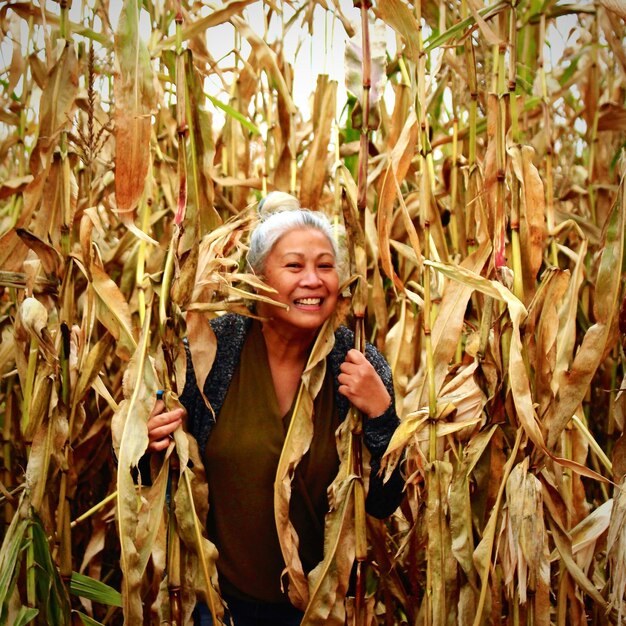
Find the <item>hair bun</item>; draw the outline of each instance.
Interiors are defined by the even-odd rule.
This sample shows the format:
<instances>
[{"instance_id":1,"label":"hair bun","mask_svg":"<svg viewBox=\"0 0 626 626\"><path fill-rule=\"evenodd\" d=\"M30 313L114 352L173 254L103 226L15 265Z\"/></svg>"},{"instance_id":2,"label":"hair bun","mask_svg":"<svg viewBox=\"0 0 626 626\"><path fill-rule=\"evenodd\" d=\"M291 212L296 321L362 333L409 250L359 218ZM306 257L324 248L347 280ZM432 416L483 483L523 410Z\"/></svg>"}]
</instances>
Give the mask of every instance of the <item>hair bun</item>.
<instances>
[{"instance_id":1,"label":"hair bun","mask_svg":"<svg viewBox=\"0 0 626 626\"><path fill-rule=\"evenodd\" d=\"M272 191L264 198L259 203L257 209L260 218L265 219L275 213L292 210L297 210L301 208L298 199L292 195L281 191Z\"/></svg>"}]
</instances>

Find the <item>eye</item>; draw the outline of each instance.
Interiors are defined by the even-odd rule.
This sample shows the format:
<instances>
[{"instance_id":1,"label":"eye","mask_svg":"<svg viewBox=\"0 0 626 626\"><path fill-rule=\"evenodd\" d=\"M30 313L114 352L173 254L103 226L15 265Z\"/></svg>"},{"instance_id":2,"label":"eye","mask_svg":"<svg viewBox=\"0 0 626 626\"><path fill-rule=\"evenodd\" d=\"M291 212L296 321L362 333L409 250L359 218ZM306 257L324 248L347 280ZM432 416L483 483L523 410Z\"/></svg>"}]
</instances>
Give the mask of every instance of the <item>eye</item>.
<instances>
[{"instance_id":1,"label":"eye","mask_svg":"<svg viewBox=\"0 0 626 626\"><path fill-rule=\"evenodd\" d=\"M334 263L329 262L319 263L318 267L323 270L333 270L335 267Z\"/></svg>"},{"instance_id":2,"label":"eye","mask_svg":"<svg viewBox=\"0 0 626 626\"><path fill-rule=\"evenodd\" d=\"M295 262L287 262L285 266L290 269L300 269L301 267L301 263L297 262L293 261Z\"/></svg>"}]
</instances>

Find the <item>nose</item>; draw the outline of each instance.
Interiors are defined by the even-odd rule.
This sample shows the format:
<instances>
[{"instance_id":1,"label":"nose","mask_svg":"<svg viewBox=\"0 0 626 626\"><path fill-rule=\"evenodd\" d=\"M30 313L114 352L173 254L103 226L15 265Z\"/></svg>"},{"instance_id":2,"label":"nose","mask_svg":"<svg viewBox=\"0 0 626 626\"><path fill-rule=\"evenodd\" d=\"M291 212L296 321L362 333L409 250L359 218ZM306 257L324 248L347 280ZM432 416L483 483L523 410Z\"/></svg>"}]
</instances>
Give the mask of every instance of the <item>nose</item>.
<instances>
[{"instance_id":1,"label":"nose","mask_svg":"<svg viewBox=\"0 0 626 626\"><path fill-rule=\"evenodd\" d=\"M322 282L317 269L314 265L310 267L306 267L301 277L301 285L311 288L319 287L322 283Z\"/></svg>"}]
</instances>

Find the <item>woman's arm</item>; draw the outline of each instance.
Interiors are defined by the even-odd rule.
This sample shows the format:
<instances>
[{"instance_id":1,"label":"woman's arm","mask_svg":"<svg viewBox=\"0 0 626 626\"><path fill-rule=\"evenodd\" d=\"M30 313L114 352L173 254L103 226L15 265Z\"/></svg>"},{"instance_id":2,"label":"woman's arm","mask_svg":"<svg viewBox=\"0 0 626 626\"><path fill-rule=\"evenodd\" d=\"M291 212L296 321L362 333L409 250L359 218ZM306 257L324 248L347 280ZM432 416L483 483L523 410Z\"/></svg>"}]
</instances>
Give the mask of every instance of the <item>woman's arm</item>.
<instances>
[{"instance_id":1,"label":"woman's arm","mask_svg":"<svg viewBox=\"0 0 626 626\"><path fill-rule=\"evenodd\" d=\"M398 467L384 484L380 471L381 459L399 422L395 409L393 385L391 370L383 356L372 346L367 344L365 356L356 350L349 350L344 361L341 365L338 380L339 386L338 391L364 413L363 430L365 444L371 455L370 462L371 468L370 483L366 505L367 513L381 519L388 516L399 506L403 496L404 480Z\"/></svg>"}]
</instances>

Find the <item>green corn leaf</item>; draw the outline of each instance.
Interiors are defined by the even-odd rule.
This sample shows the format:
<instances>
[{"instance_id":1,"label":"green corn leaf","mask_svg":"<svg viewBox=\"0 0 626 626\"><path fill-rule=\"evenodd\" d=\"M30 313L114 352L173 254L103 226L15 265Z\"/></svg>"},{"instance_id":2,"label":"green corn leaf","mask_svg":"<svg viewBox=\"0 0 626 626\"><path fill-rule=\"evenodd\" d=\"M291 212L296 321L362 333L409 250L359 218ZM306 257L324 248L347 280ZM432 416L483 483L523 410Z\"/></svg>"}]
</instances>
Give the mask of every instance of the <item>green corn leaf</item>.
<instances>
[{"instance_id":1,"label":"green corn leaf","mask_svg":"<svg viewBox=\"0 0 626 626\"><path fill-rule=\"evenodd\" d=\"M84 626L102 626L102 623L97 621L83 613L79 611L74 611L74 613L80 617Z\"/></svg>"},{"instance_id":2,"label":"green corn leaf","mask_svg":"<svg viewBox=\"0 0 626 626\"><path fill-rule=\"evenodd\" d=\"M424 43L424 50L428 52L438 47L448 43L462 33L475 24L476 20L473 16L470 16L455 24L444 32L429 39ZM478 11L479 15L487 19L497 14L509 5L504 2L499 2L491 6L486 7Z\"/></svg>"},{"instance_id":3,"label":"green corn leaf","mask_svg":"<svg viewBox=\"0 0 626 626\"><path fill-rule=\"evenodd\" d=\"M239 112L227 104L225 104L218 99L205 92L205 96L210 100L212 104L226 113L226 114L240 122L244 127L254 134L259 135L261 134L259 129L252 122Z\"/></svg>"},{"instance_id":4,"label":"green corn leaf","mask_svg":"<svg viewBox=\"0 0 626 626\"><path fill-rule=\"evenodd\" d=\"M103 604L120 607L122 606L122 600L121 593L112 587L101 581L77 572L73 572L70 583L70 592L75 595L81 597Z\"/></svg>"},{"instance_id":5,"label":"green corn leaf","mask_svg":"<svg viewBox=\"0 0 626 626\"><path fill-rule=\"evenodd\" d=\"M18 556L22 547L26 531L28 524L28 520L19 520L16 514L5 536L0 552L0 606L3 606L12 588L19 573L19 566L21 561Z\"/></svg>"},{"instance_id":6,"label":"green corn leaf","mask_svg":"<svg viewBox=\"0 0 626 626\"><path fill-rule=\"evenodd\" d=\"M36 583L37 603L44 619L47 623L61 626L69 623L69 601L65 587L56 564L53 560L46 532L39 518L33 511L31 525L36 569Z\"/></svg>"},{"instance_id":7,"label":"green corn leaf","mask_svg":"<svg viewBox=\"0 0 626 626\"><path fill-rule=\"evenodd\" d=\"M12 626L23 626L27 624L33 620L39 613L38 609L22 606L19 611Z\"/></svg>"}]
</instances>

